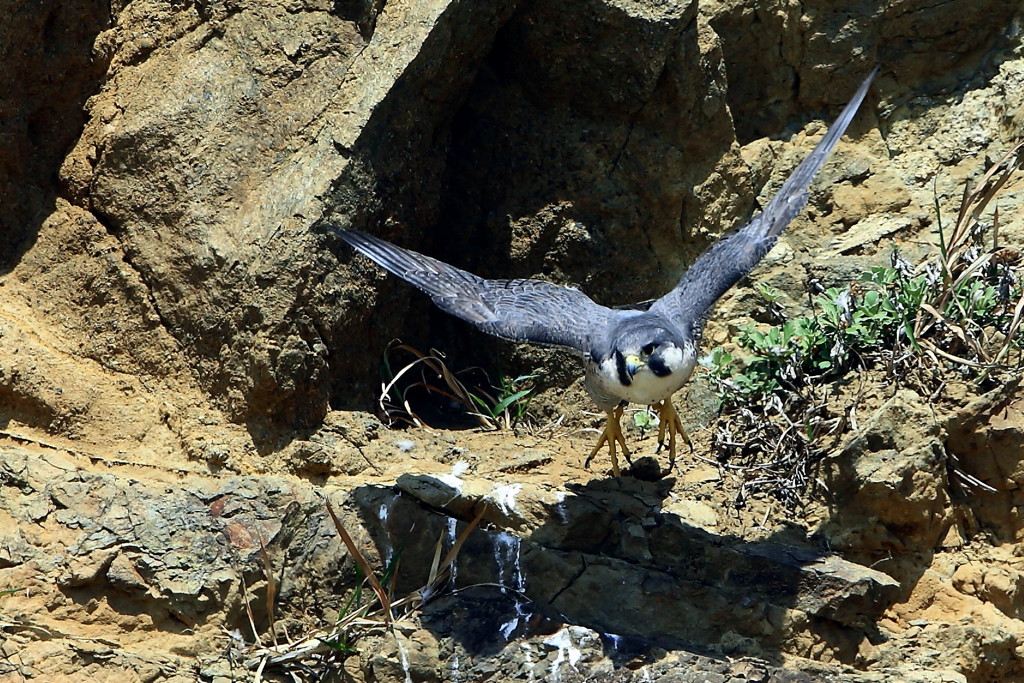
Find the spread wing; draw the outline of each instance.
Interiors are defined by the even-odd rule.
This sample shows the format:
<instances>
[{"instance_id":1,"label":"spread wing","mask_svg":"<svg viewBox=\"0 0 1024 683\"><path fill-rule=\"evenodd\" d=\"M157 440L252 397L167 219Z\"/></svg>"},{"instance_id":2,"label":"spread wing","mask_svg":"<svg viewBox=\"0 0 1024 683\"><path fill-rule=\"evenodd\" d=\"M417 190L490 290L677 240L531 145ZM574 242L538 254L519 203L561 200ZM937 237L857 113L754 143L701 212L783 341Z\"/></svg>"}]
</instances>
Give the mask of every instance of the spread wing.
<instances>
[{"instance_id":1,"label":"spread wing","mask_svg":"<svg viewBox=\"0 0 1024 683\"><path fill-rule=\"evenodd\" d=\"M426 293L440 309L473 324L481 330L509 340L566 346L586 353L590 353L592 333L604 329L613 313L610 309L599 305L579 290L543 281L530 279L488 280L419 253L399 247L369 234L327 225L342 239L372 261Z\"/></svg>"},{"instance_id":2,"label":"spread wing","mask_svg":"<svg viewBox=\"0 0 1024 683\"><path fill-rule=\"evenodd\" d=\"M699 323L713 303L761 260L774 245L779 235L807 204L810 184L853 119L879 69L877 65L860 86L850 101L819 143L789 177L763 212L738 231L714 244L693 263L673 290L652 305L651 310L665 314L674 319Z\"/></svg>"}]
</instances>

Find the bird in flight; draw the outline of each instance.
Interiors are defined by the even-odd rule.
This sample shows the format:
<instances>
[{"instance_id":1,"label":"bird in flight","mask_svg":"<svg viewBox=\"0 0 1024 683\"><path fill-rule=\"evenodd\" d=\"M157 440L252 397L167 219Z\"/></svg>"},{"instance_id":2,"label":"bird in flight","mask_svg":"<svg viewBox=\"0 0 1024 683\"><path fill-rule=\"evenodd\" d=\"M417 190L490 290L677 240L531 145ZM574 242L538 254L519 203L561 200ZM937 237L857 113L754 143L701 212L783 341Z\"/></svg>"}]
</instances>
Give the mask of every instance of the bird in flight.
<instances>
[{"instance_id":1,"label":"bird in flight","mask_svg":"<svg viewBox=\"0 0 1024 683\"><path fill-rule=\"evenodd\" d=\"M629 403L653 406L659 416L659 450L669 434L670 470L675 461L677 436L690 443L671 398L694 372L704 321L712 304L757 264L774 245L780 233L807 205L810 185L854 117L878 70L876 66L814 149L793 172L764 210L746 225L708 248L689 268L672 290L652 303L617 309L599 305L580 290L535 279L486 279L437 260L358 231L327 225L344 241L382 267L428 294L439 309L469 322L485 332L511 341L568 347L582 353L586 364L585 388L598 407L607 413L607 421L598 441L585 461L586 466L606 444L610 453L613 476L620 476L616 450L620 446L628 461L630 455L620 425L624 406Z\"/></svg>"}]
</instances>

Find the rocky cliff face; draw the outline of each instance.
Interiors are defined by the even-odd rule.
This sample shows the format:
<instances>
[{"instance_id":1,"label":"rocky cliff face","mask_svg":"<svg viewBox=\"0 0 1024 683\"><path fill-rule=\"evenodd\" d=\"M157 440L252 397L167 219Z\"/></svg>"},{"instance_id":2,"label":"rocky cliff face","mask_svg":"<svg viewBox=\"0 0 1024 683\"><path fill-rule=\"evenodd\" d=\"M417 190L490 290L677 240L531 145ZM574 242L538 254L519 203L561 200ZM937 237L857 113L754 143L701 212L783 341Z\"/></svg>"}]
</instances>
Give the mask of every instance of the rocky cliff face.
<instances>
[{"instance_id":1,"label":"rocky cliff face","mask_svg":"<svg viewBox=\"0 0 1024 683\"><path fill-rule=\"evenodd\" d=\"M409 628L414 678L452 678L453 661L469 679L604 675L615 681L690 674L758 681L797 675L769 668L792 660L819 679L869 680L885 671L923 680L1016 680L1024 634L1018 543L1022 397L1016 386L959 388L936 401L905 388L871 385L862 419L822 464L820 498L795 514L760 501L730 512L737 482L694 457L671 486L605 481L579 467L586 440L455 433L394 436L367 414L376 398L380 358L391 338L445 350L459 368L479 364L540 373L549 391L535 403L542 413L583 425L578 366L567 354L493 342L429 308L423 297L356 258L321 227L323 221L364 229L491 277L542 277L579 286L604 304L622 304L657 296L673 284L694 256L770 197L874 63L885 67L858 119L814 186L810 204L756 274L798 307L808 271L827 285L887 256L891 239L913 258L935 243L936 210L954 215L965 184L1008 150L1024 129L1024 63L1019 2L814 2L426 1L144 2L41 7L17 2L0 25L0 188L5 199L0 254L0 592L1 672L75 679L96 673L152 680L238 674L231 653L253 644L245 604L266 638L267 609L252 597L264 579L261 544L284 579L276 596L286 628L311 629L335 616L356 576L315 495L323 486L366 547L401 543L414 519L430 540L408 556L429 566L435 540L497 486L525 486L519 511L488 519L459 558L464 581L506 583L530 601L530 616L505 594L474 597L523 619L504 637L476 643L445 616L477 609L448 596ZM399 641L383 637L349 661L353 674L368 680L404 676ZM443 475L463 460L481 491L438 500L404 475ZM1000 240L1019 245L1024 233L1023 182L1014 175L998 198ZM724 298L708 330L709 347L752 312L748 289ZM393 496L403 524L385 525L377 498ZM699 428L714 418L694 394L688 413ZM752 656L756 672L704 656ZM523 558L495 560L500 537ZM630 637L629 646L609 646L608 634ZM962 471L994 490L962 484Z\"/></svg>"}]
</instances>

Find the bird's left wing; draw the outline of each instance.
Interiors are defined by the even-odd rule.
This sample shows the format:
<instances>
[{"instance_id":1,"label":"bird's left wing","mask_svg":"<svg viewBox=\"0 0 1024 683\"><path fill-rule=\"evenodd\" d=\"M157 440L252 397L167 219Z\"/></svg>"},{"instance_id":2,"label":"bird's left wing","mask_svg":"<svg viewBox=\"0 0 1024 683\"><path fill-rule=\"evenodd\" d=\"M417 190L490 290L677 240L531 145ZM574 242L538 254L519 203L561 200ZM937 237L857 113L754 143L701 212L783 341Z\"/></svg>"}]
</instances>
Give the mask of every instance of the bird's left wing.
<instances>
[{"instance_id":1,"label":"bird's left wing","mask_svg":"<svg viewBox=\"0 0 1024 683\"><path fill-rule=\"evenodd\" d=\"M853 119L880 67L875 67L860 86L850 101L814 149L792 173L762 212L741 229L713 245L692 264L674 289L652 305L650 310L698 325L714 302L759 262L775 243L779 235L807 204L810 184Z\"/></svg>"},{"instance_id":2,"label":"bird's left wing","mask_svg":"<svg viewBox=\"0 0 1024 683\"><path fill-rule=\"evenodd\" d=\"M603 330L614 312L596 303L579 290L543 281L530 279L488 280L435 259L397 246L366 233L326 225L342 239L372 261L426 293L440 309L473 324L483 331L509 340L566 346L589 354L594 333Z\"/></svg>"}]
</instances>

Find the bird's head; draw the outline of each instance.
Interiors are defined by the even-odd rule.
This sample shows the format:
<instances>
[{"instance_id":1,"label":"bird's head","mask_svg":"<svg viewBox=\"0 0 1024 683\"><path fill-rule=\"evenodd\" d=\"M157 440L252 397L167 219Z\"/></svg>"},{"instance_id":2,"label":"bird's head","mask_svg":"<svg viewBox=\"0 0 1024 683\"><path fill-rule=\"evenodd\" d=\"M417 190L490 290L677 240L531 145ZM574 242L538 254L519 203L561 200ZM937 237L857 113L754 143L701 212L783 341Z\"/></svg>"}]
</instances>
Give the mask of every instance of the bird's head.
<instances>
[{"instance_id":1,"label":"bird's head","mask_svg":"<svg viewBox=\"0 0 1024 683\"><path fill-rule=\"evenodd\" d=\"M628 386L636 374L649 372L657 377L666 377L683 368L685 361L685 341L677 334L660 326L646 325L636 325L622 332L615 341L612 354L616 364L620 382Z\"/></svg>"}]
</instances>

